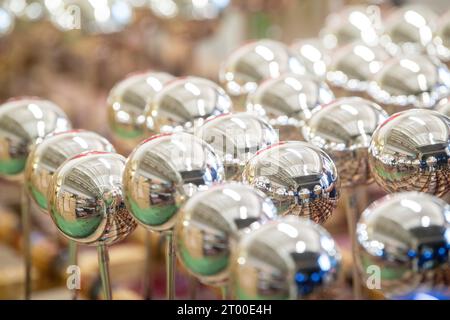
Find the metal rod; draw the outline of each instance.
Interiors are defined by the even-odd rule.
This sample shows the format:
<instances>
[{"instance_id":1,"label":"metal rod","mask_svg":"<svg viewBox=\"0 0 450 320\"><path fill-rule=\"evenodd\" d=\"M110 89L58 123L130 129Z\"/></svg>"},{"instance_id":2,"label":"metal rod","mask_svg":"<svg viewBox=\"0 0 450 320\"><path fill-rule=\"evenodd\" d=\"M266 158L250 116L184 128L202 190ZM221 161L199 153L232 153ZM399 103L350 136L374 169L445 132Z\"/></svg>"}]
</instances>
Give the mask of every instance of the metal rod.
<instances>
[{"instance_id":1,"label":"metal rod","mask_svg":"<svg viewBox=\"0 0 450 320\"><path fill-rule=\"evenodd\" d=\"M152 241L150 232L147 232L146 237L145 248L146 246L146 257L144 269L144 276L142 292L144 299L148 300L152 299L153 293L153 273L152 248Z\"/></svg>"},{"instance_id":2,"label":"metal rod","mask_svg":"<svg viewBox=\"0 0 450 320\"><path fill-rule=\"evenodd\" d=\"M21 213L23 236L23 249L24 259L25 273L24 294L25 300L31 300L32 284L32 264L31 243L30 234L31 230L31 226L30 207L28 194L27 194L25 185L23 185L21 189Z\"/></svg>"},{"instance_id":3,"label":"metal rod","mask_svg":"<svg viewBox=\"0 0 450 320\"><path fill-rule=\"evenodd\" d=\"M173 241L173 231L168 231L166 234L166 242L167 240L166 247L166 295L168 300L173 300L175 296L175 253Z\"/></svg>"},{"instance_id":4,"label":"metal rod","mask_svg":"<svg viewBox=\"0 0 450 320\"><path fill-rule=\"evenodd\" d=\"M109 271L109 256L107 247L103 244L99 244L98 247L98 258L100 274L105 300L112 300L112 294L110 278Z\"/></svg>"},{"instance_id":5,"label":"metal rod","mask_svg":"<svg viewBox=\"0 0 450 320\"><path fill-rule=\"evenodd\" d=\"M354 189L349 187L346 191L346 197L345 195L346 203L346 209L345 207L347 221L348 231L350 238L351 243L352 263L352 278L353 292L353 296L355 300L360 300L362 296L361 287L361 283L359 275L356 264L356 253L357 247L356 230L357 218L359 214L357 207L357 200Z\"/></svg>"},{"instance_id":6,"label":"metal rod","mask_svg":"<svg viewBox=\"0 0 450 320\"><path fill-rule=\"evenodd\" d=\"M76 242L72 240L69 240L68 250L69 258L68 262L69 266L76 266L78 265L78 261L77 257L78 253L78 246ZM72 300L77 300L78 298L78 292L79 288L75 287L72 290L71 294Z\"/></svg>"}]
</instances>

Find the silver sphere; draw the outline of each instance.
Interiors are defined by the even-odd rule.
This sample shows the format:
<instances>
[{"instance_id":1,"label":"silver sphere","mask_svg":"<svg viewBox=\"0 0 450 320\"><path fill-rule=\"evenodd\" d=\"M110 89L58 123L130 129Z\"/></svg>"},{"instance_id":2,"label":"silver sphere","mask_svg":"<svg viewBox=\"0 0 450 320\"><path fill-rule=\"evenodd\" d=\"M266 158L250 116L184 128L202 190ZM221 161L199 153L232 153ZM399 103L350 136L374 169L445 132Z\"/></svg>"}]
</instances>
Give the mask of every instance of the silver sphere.
<instances>
[{"instance_id":1,"label":"silver sphere","mask_svg":"<svg viewBox=\"0 0 450 320\"><path fill-rule=\"evenodd\" d=\"M371 172L377 183L388 192L411 191L419 191L441 196L450 191L450 185L448 180L450 161L450 119L438 112L424 109L414 109L394 114L375 130L369 149L369 163Z\"/></svg>"},{"instance_id":2,"label":"silver sphere","mask_svg":"<svg viewBox=\"0 0 450 320\"><path fill-rule=\"evenodd\" d=\"M231 284L233 297L237 299L267 300L284 299L306 299L314 297L323 292L333 284L337 278L340 270L341 260L340 252L330 234L322 227L308 220L290 216L282 218L264 225L242 238L233 257L231 264Z\"/></svg>"},{"instance_id":3,"label":"silver sphere","mask_svg":"<svg viewBox=\"0 0 450 320\"><path fill-rule=\"evenodd\" d=\"M136 228L136 224L125 206L123 198L122 176L126 159L122 156L114 153L100 152L87 152L76 156L64 162L54 174L48 193L48 200L49 212L55 225L64 236L76 242L88 245L110 245L123 239Z\"/></svg>"},{"instance_id":4,"label":"silver sphere","mask_svg":"<svg viewBox=\"0 0 450 320\"><path fill-rule=\"evenodd\" d=\"M97 1L75 0L63 0L59 1L48 2L47 7L52 23L58 28L64 31L77 30L87 34L107 34L119 32L132 22L133 18L133 8L128 0L111 0Z\"/></svg>"},{"instance_id":5,"label":"silver sphere","mask_svg":"<svg viewBox=\"0 0 450 320\"><path fill-rule=\"evenodd\" d=\"M312 144L328 153L335 163L338 170L340 179L343 187L347 187L373 182L368 165L368 148L370 144L372 135L376 128L380 125L388 118L388 114L378 105L371 101L356 97L349 98L340 98L327 105L319 107L313 114L307 125L303 129L305 139Z\"/></svg>"},{"instance_id":6,"label":"silver sphere","mask_svg":"<svg viewBox=\"0 0 450 320\"><path fill-rule=\"evenodd\" d=\"M308 74L314 75L318 77L319 79L324 80L326 76L327 67L331 60L330 53L325 47L323 43L320 39L314 38L309 38L305 39L299 39L295 41L291 44L290 48L292 52L295 56L302 64L305 68Z\"/></svg>"},{"instance_id":7,"label":"silver sphere","mask_svg":"<svg viewBox=\"0 0 450 320\"><path fill-rule=\"evenodd\" d=\"M143 142L137 147L128 158L124 174L124 187L127 206L136 220L147 229L155 231L167 231L173 229L177 219L180 206L191 196L198 191L205 190L223 180L223 165L211 146L199 138L187 133L174 133L154 136Z\"/></svg>"},{"instance_id":8,"label":"silver sphere","mask_svg":"<svg viewBox=\"0 0 450 320\"><path fill-rule=\"evenodd\" d=\"M322 223L330 217L337 204L340 193L340 182L335 165L329 156L323 151L308 143L297 141L288 141L273 145L258 152L246 165L243 174L243 181L264 192L276 206L280 215L290 214L308 218L317 223Z\"/></svg>"},{"instance_id":9,"label":"silver sphere","mask_svg":"<svg viewBox=\"0 0 450 320\"><path fill-rule=\"evenodd\" d=\"M433 41L433 45L435 52L439 59L449 65L450 61L450 10L443 14L440 18L438 23L438 27L436 33L436 35Z\"/></svg>"},{"instance_id":10,"label":"silver sphere","mask_svg":"<svg viewBox=\"0 0 450 320\"><path fill-rule=\"evenodd\" d=\"M369 46L361 42L354 42L339 49L336 53L333 60L330 65L327 75L327 80L334 86L343 88L349 91L355 91L359 92L366 91L369 87L370 82L374 76L382 67L385 61L389 60L390 56L381 46Z\"/></svg>"},{"instance_id":11,"label":"silver sphere","mask_svg":"<svg viewBox=\"0 0 450 320\"><path fill-rule=\"evenodd\" d=\"M231 254L240 238L254 229L257 225L261 225L277 217L276 209L272 202L262 193L248 186L236 183L227 183L196 194L189 199L181 209L180 217L175 229L175 241L179 259L189 272L205 284L217 286L224 285L228 282L230 258Z\"/></svg>"},{"instance_id":12,"label":"silver sphere","mask_svg":"<svg viewBox=\"0 0 450 320\"><path fill-rule=\"evenodd\" d=\"M260 40L248 43L234 50L222 65L219 74L220 82L230 95L237 96L242 96L254 91L263 80L278 77L282 74L288 72L292 72L298 74L306 74L305 68L302 64L292 53L287 46L280 42L267 39Z\"/></svg>"},{"instance_id":13,"label":"silver sphere","mask_svg":"<svg viewBox=\"0 0 450 320\"><path fill-rule=\"evenodd\" d=\"M449 97L443 99L436 105L435 110L444 115L450 118L450 102Z\"/></svg>"},{"instance_id":14,"label":"silver sphere","mask_svg":"<svg viewBox=\"0 0 450 320\"><path fill-rule=\"evenodd\" d=\"M393 106L399 111L407 107L429 108L434 106L439 100L449 95L450 91L450 71L439 60L433 57L425 55L401 55L386 62L384 66L375 76L369 90L370 95L379 103Z\"/></svg>"},{"instance_id":15,"label":"silver sphere","mask_svg":"<svg viewBox=\"0 0 450 320\"><path fill-rule=\"evenodd\" d=\"M232 101L222 88L212 81L203 78L195 77L185 77L174 80L169 83L158 93L155 96L151 103L147 105L145 113L147 124L147 134L150 135L160 133L170 133L180 131L194 132L195 128L203 124L208 117L215 116L232 111Z\"/></svg>"},{"instance_id":16,"label":"silver sphere","mask_svg":"<svg viewBox=\"0 0 450 320\"><path fill-rule=\"evenodd\" d=\"M29 152L35 143L39 143L44 137L50 133L55 133L70 130L72 126L65 113L56 105L50 101L37 98L19 98L0 105L0 177L15 179L23 172Z\"/></svg>"},{"instance_id":17,"label":"silver sphere","mask_svg":"<svg viewBox=\"0 0 450 320\"><path fill-rule=\"evenodd\" d=\"M64 161L84 152L91 151L116 152L114 147L104 138L96 133L82 130L73 130L59 133L47 136L43 141L35 146L28 157L25 173L25 185L30 196L43 211L47 212L48 207L47 204L48 189L52 181L53 175L59 167Z\"/></svg>"},{"instance_id":18,"label":"silver sphere","mask_svg":"<svg viewBox=\"0 0 450 320\"><path fill-rule=\"evenodd\" d=\"M3 0L1 4L5 7L17 17L22 20L27 21L35 21L42 20L47 14L45 0L23 0L19 1L15 0Z\"/></svg>"},{"instance_id":19,"label":"silver sphere","mask_svg":"<svg viewBox=\"0 0 450 320\"><path fill-rule=\"evenodd\" d=\"M358 265L361 274L364 279L363 283L368 283L370 274L367 270L376 267L380 268L381 284L381 290L387 297L394 298L417 292L434 294L438 292L446 297L450 297L449 281L450 215L450 207L448 203L436 197L427 194L415 192L407 192L389 195L375 202L364 211L357 226L357 237L359 245L358 256Z\"/></svg>"},{"instance_id":20,"label":"silver sphere","mask_svg":"<svg viewBox=\"0 0 450 320\"><path fill-rule=\"evenodd\" d=\"M155 95L162 89L165 84L175 78L171 75L164 72L159 72L149 71L130 75L115 85L111 90L107 99L108 107L108 120L109 126L115 138L121 143L125 144L127 148L132 149L141 141L145 138L145 127L146 123L145 110L146 106L152 103Z\"/></svg>"},{"instance_id":21,"label":"silver sphere","mask_svg":"<svg viewBox=\"0 0 450 320\"><path fill-rule=\"evenodd\" d=\"M389 52L395 55L401 52L408 53L418 53L425 52L427 47L431 44L436 30L436 23L439 17L429 7L422 5L408 5L398 9L388 16L385 23L386 27L383 42Z\"/></svg>"},{"instance_id":22,"label":"silver sphere","mask_svg":"<svg viewBox=\"0 0 450 320\"><path fill-rule=\"evenodd\" d=\"M330 103L334 98L334 94L325 83L312 76L302 75L298 75L290 73L286 73L277 78L266 80L252 93L248 95L247 102L247 111L255 113L267 119L270 124L275 128L280 130L280 138L283 140L298 140L302 138L301 129L310 118L312 114L313 109L320 105Z\"/></svg>"},{"instance_id":23,"label":"silver sphere","mask_svg":"<svg viewBox=\"0 0 450 320\"><path fill-rule=\"evenodd\" d=\"M242 172L245 165L250 158L259 150L278 142L278 133L263 119L255 114L245 113L237 113L235 114L226 114L215 117L206 121L195 134L213 147L217 155L223 163L225 171L225 176L226 180L241 180Z\"/></svg>"},{"instance_id":24,"label":"silver sphere","mask_svg":"<svg viewBox=\"0 0 450 320\"><path fill-rule=\"evenodd\" d=\"M14 15L8 8L8 7L3 4L0 4L0 21L2 22L0 25L0 38L9 34L14 29L15 23L15 19Z\"/></svg>"},{"instance_id":25,"label":"silver sphere","mask_svg":"<svg viewBox=\"0 0 450 320\"><path fill-rule=\"evenodd\" d=\"M326 48L330 50L337 48L355 41L361 41L368 45L374 45L378 44L382 26L376 24L380 20L378 7L374 6L367 7L365 6L348 6L339 12L331 14L326 18L325 26L320 32L320 36Z\"/></svg>"}]
</instances>

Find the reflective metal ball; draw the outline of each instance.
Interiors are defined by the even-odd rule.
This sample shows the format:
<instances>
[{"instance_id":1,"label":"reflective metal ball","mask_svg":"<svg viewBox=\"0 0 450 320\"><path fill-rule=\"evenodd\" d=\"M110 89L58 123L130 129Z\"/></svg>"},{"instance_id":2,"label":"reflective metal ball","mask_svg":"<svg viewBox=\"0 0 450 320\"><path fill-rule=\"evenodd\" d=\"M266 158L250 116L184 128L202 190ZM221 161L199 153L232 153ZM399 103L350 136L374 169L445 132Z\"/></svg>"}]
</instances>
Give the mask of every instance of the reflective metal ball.
<instances>
[{"instance_id":1,"label":"reflective metal ball","mask_svg":"<svg viewBox=\"0 0 450 320\"><path fill-rule=\"evenodd\" d=\"M322 223L330 217L337 204L340 193L340 182L335 165L329 156L323 151L308 143L297 141L289 141L279 143L261 150L248 162L244 169L243 176L243 181L264 192L273 202L277 208L280 215L290 214L308 218L317 223Z\"/></svg>"},{"instance_id":2,"label":"reflective metal ball","mask_svg":"<svg viewBox=\"0 0 450 320\"><path fill-rule=\"evenodd\" d=\"M327 75L327 80L334 86L343 88L349 91L365 91L369 88L369 84L374 76L382 67L385 61L389 60L390 56L381 46L369 46L361 42L354 42L339 49L334 56L329 68Z\"/></svg>"},{"instance_id":3,"label":"reflective metal ball","mask_svg":"<svg viewBox=\"0 0 450 320\"><path fill-rule=\"evenodd\" d=\"M436 105L435 110L444 115L450 118L450 102L449 97L443 99Z\"/></svg>"},{"instance_id":4,"label":"reflective metal ball","mask_svg":"<svg viewBox=\"0 0 450 320\"><path fill-rule=\"evenodd\" d=\"M167 73L163 72L158 72L150 71L148 72L133 74L128 76L113 87L110 92L107 100L108 106L108 120L109 126L117 140L124 144L129 148L134 148L139 142L145 138L145 127L146 123L145 110L146 106L152 102L156 93L162 90L163 86L174 77Z\"/></svg>"},{"instance_id":5,"label":"reflective metal ball","mask_svg":"<svg viewBox=\"0 0 450 320\"><path fill-rule=\"evenodd\" d=\"M424 52L427 46L431 45L436 29L436 23L439 17L429 7L422 5L407 5L396 10L386 18L385 26L386 24L385 35L386 39L383 39L384 44L388 50L393 54L397 54L401 52L408 53L417 53Z\"/></svg>"},{"instance_id":6,"label":"reflective metal ball","mask_svg":"<svg viewBox=\"0 0 450 320\"><path fill-rule=\"evenodd\" d=\"M50 101L37 98L19 98L0 105L0 176L7 178L13 178L23 172L29 152L35 143L39 143L47 134L71 130L71 125L65 113L56 105Z\"/></svg>"},{"instance_id":7,"label":"reflective metal ball","mask_svg":"<svg viewBox=\"0 0 450 320\"><path fill-rule=\"evenodd\" d=\"M443 14L440 18L438 24L437 30L435 34L435 38L433 39L433 43L432 50L434 49L439 59L449 65L450 61L450 10Z\"/></svg>"},{"instance_id":8,"label":"reflective metal ball","mask_svg":"<svg viewBox=\"0 0 450 320\"><path fill-rule=\"evenodd\" d=\"M149 5L152 12L155 17L159 18L165 29L175 36L183 36L194 40L208 36L215 31L224 12L228 8L230 0L205 0L201 1L191 0L173 0L169 1L149 0Z\"/></svg>"},{"instance_id":9,"label":"reflective metal ball","mask_svg":"<svg viewBox=\"0 0 450 320\"><path fill-rule=\"evenodd\" d=\"M8 7L3 4L4 5L0 5L0 21L3 21L0 25L0 38L7 35L8 34L12 31L15 25L15 18L13 14L8 8Z\"/></svg>"},{"instance_id":10,"label":"reflective metal ball","mask_svg":"<svg viewBox=\"0 0 450 320\"><path fill-rule=\"evenodd\" d=\"M371 101L356 97L349 98L340 98L327 105L319 107L303 129L305 140L328 153L335 163L338 170L340 179L343 187L354 186L360 184L365 184L373 181L368 165L368 148L370 144L372 135L376 128L380 125L388 118L388 114L378 105Z\"/></svg>"},{"instance_id":11,"label":"reflective metal ball","mask_svg":"<svg viewBox=\"0 0 450 320\"><path fill-rule=\"evenodd\" d=\"M174 133L154 136L142 142L132 153L128 158L124 174L124 187L127 206L134 218L142 225L148 229L155 231L167 231L173 228L177 220L179 207L191 196L197 191L204 190L219 182L223 181L223 165L211 146L199 138L187 133Z\"/></svg>"},{"instance_id":12,"label":"reflective metal ball","mask_svg":"<svg viewBox=\"0 0 450 320\"><path fill-rule=\"evenodd\" d=\"M181 209L180 217L175 229L175 240L179 259L189 272L205 284L218 286L225 285L228 280L230 257L237 243L242 236L251 232L257 225L261 225L277 217L276 209L272 202L262 193L248 186L236 183L227 183L196 194L189 199Z\"/></svg>"},{"instance_id":13,"label":"reflective metal ball","mask_svg":"<svg viewBox=\"0 0 450 320\"><path fill-rule=\"evenodd\" d=\"M358 256L358 266L366 284L371 273L366 271L379 267L380 289L387 297L394 298L413 293L434 293L439 292L449 298L450 294L449 286L450 282L449 252L450 244L450 207L448 203L436 197L427 194L415 192L407 192L389 195L375 202L364 211L357 226L357 236L359 245Z\"/></svg>"},{"instance_id":14,"label":"reflective metal ball","mask_svg":"<svg viewBox=\"0 0 450 320\"><path fill-rule=\"evenodd\" d=\"M419 191L441 196L450 191L450 186L448 178L450 171L450 119L438 112L424 109L413 109L392 115L375 130L369 149L369 163L371 172L377 183L388 192L411 191Z\"/></svg>"},{"instance_id":15,"label":"reflective metal ball","mask_svg":"<svg viewBox=\"0 0 450 320\"><path fill-rule=\"evenodd\" d=\"M264 225L242 238L231 261L231 284L233 297L237 299L268 300L310 298L322 292L332 285L337 278L340 270L341 260L340 252L330 234L322 227L308 220L295 217L284 217Z\"/></svg>"},{"instance_id":16,"label":"reflective metal ball","mask_svg":"<svg viewBox=\"0 0 450 320\"><path fill-rule=\"evenodd\" d=\"M193 132L195 128L203 124L208 117L215 116L232 111L232 104L231 100L224 90L214 82L203 78L195 77L184 77L172 81L166 84L161 91L157 93L152 101L148 104L145 112L147 135L162 133L169 133L181 131Z\"/></svg>"},{"instance_id":17,"label":"reflective metal ball","mask_svg":"<svg viewBox=\"0 0 450 320\"><path fill-rule=\"evenodd\" d=\"M378 102L382 104L394 106L398 110L407 107L429 108L434 106L438 101L450 94L450 71L439 61L433 57L425 55L401 55L386 62L383 68L375 75L374 79L369 88L370 95Z\"/></svg>"},{"instance_id":18,"label":"reflective metal ball","mask_svg":"<svg viewBox=\"0 0 450 320\"><path fill-rule=\"evenodd\" d=\"M82 130L72 130L47 136L43 141L35 146L28 157L25 172L25 182L27 190L31 197L41 209L47 212L47 203L48 189L52 181L53 175L62 163L66 160L87 151L94 151L115 152L114 147L104 138L96 133Z\"/></svg>"},{"instance_id":19,"label":"reflective metal ball","mask_svg":"<svg viewBox=\"0 0 450 320\"><path fill-rule=\"evenodd\" d=\"M122 176L126 159L122 156L114 153L100 152L87 152L76 156L64 162L54 174L48 193L48 200L49 212L56 226L64 236L79 243L90 245L96 245L100 244L109 245L122 240L136 228L136 224L125 206L123 198Z\"/></svg>"},{"instance_id":20,"label":"reflective metal ball","mask_svg":"<svg viewBox=\"0 0 450 320\"><path fill-rule=\"evenodd\" d=\"M248 95L247 102L247 111L256 113L262 117L266 118L271 125L280 130L280 138L285 140L289 139L298 140L302 138L301 129L312 115L312 110L320 105L330 103L334 98L334 94L325 83L312 76L287 73L275 78L264 81L254 92Z\"/></svg>"},{"instance_id":21,"label":"reflective metal ball","mask_svg":"<svg viewBox=\"0 0 450 320\"><path fill-rule=\"evenodd\" d=\"M19 0L21 1L13 0L3 0L2 5L11 11L14 15L23 20L28 21L35 21L40 20L45 17L47 13L46 8L45 0Z\"/></svg>"},{"instance_id":22,"label":"reflective metal ball","mask_svg":"<svg viewBox=\"0 0 450 320\"><path fill-rule=\"evenodd\" d=\"M220 82L230 95L237 96L245 95L255 90L264 79L275 78L286 72L292 72L298 74L306 74L305 68L299 60L295 57L287 46L280 42L267 39L263 39L248 43L234 50L224 63L221 66L219 74Z\"/></svg>"},{"instance_id":23,"label":"reflective metal ball","mask_svg":"<svg viewBox=\"0 0 450 320\"><path fill-rule=\"evenodd\" d=\"M226 114L218 116L208 120L196 131L195 135L211 145L216 153L223 163L225 171L225 176L226 180L241 180L243 168L248 160L259 150L278 142L278 133L263 119L255 114L247 113L237 113L235 114Z\"/></svg>"},{"instance_id":24,"label":"reflective metal ball","mask_svg":"<svg viewBox=\"0 0 450 320\"><path fill-rule=\"evenodd\" d=\"M330 14L326 19L325 27L320 32L320 36L324 44L327 49L334 49L355 41L361 41L368 45L374 45L378 44L382 29L379 8L375 6L348 6L336 13Z\"/></svg>"},{"instance_id":25,"label":"reflective metal ball","mask_svg":"<svg viewBox=\"0 0 450 320\"><path fill-rule=\"evenodd\" d=\"M325 47L323 43L320 39L314 38L308 38L306 39L299 39L293 42L290 48L295 56L302 64L305 68L308 74L314 75L321 79L325 79L327 70L327 67L331 60L330 53Z\"/></svg>"},{"instance_id":26,"label":"reflective metal ball","mask_svg":"<svg viewBox=\"0 0 450 320\"><path fill-rule=\"evenodd\" d=\"M55 26L64 31L76 30L80 30L84 33L91 34L108 34L122 31L126 26L132 22L133 18L133 8L128 0L109 0L97 1L75 0L63 0L61 1L48 1L47 8L49 12L50 19Z\"/></svg>"}]
</instances>

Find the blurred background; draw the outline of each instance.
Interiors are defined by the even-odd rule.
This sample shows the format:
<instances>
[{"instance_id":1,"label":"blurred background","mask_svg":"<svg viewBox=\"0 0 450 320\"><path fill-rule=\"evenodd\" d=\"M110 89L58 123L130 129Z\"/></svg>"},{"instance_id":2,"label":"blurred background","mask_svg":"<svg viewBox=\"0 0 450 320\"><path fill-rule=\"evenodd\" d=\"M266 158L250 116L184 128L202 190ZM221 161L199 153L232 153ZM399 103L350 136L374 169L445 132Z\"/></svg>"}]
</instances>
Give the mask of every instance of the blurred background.
<instances>
[{"instance_id":1,"label":"blurred background","mask_svg":"<svg viewBox=\"0 0 450 320\"><path fill-rule=\"evenodd\" d=\"M289 45L299 38L316 38L325 25L327 16L339 12L347 6L378 6L381 16L386 16L398 6L409 4L425 5L439 16L449 9L448 0L407 1L307 0L205 0L189 1L201 7L212 1L215 8L201 11L197 16L193 11L177 12L173 0L87 0L71 1L81 6L80 27L68 31L64 21L60 21L57 14L62 0L0 0L0 102L19 96L37 96L51 100L63 108L76 127L91 130L110 138L107 120L107 96L113 86L130 73L151 70L165 71L175 76L196 75L218 81L218 68L233 49L252 39L271 38ZM49 219L36 212L33 217L35 227L32 235L34 267L33 272L34 299L69 299L70 295L65 286L66 245L56 232ZM11 182L0 182L0 299L22 299L23 279L18 187ZM111 248L111 269L114 286L114 299L139 299L144 259L145 232L139 228L127 241ZM83 248L79 258L83 273L80 298L100 299L100 283L95 249ZM177 278L177 298L188 298L190 290L197 286L197 298L213 299L220 296L215 290L191 283L179 268ZM162 258L162 241L155 234L154 255L154 298L164 298L164 282ZM347 237L340 237L341 230L345 234L345 217L338 213L325 225L336 237L341 247L345 249L348 245ZM346 282L350 276L349 268L339 288L328 293L330 298L349 298L350 292ZM94 6L108 3L109 12L98 11L87 14L89 6ZM371 191L372 198L377 198L383 193L374 186ZM344 270L346 258L344 249Z\"/></svg>"}]
</instances>

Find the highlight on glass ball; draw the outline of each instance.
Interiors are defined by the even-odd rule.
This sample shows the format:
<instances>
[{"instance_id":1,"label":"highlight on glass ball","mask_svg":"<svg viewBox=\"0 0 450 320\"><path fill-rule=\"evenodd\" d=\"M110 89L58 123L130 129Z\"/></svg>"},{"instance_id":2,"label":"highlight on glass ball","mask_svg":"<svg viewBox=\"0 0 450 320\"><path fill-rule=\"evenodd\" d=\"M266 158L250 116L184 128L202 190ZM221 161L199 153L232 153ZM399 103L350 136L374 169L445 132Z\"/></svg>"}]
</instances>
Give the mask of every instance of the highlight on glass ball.
<instances>
[{"instance_id":1,"label":"highlight on glass ball","mask_svg":"<svg viewBox=\"0 0 450 320\"><path fill-rule=\"evenodd\" d=\"M293 215L308 218L317 223L323 223L330 217L336 207L340 194L340 180L334 163L324 151L306 142L295 141L279 142L279 143L261 150L248 162L244 169L243 176L243 181L263 192L270 198L277 208L280 215Z\"/></svg>"},{"instance_id":2,"label":"highlight on glass ball","mask_svg":"<svg viewBox=\"0 0 450 320\"><path fill-rule=\"evenodd\" d=\"M166 315L176 312L178 318L210 318L223 312L210 300L221 300L230 317L278 316L280 310L303 317L311 300L450 300L449 222L450 209L450 0L417 1L407 0L327 1L255 0L0 0L0 300L91 300L147 300L152 313ZM279 308L267 300L308 300L290 303L295 309ZM324 308L316 304L314 314L327 310L340 315L338 307ZM158 303L163 300L182 301L176 304ZM265 300L258 304L237 300ZM115 308L102 308L104 315Z\"/></svg>"}]
</instances>

